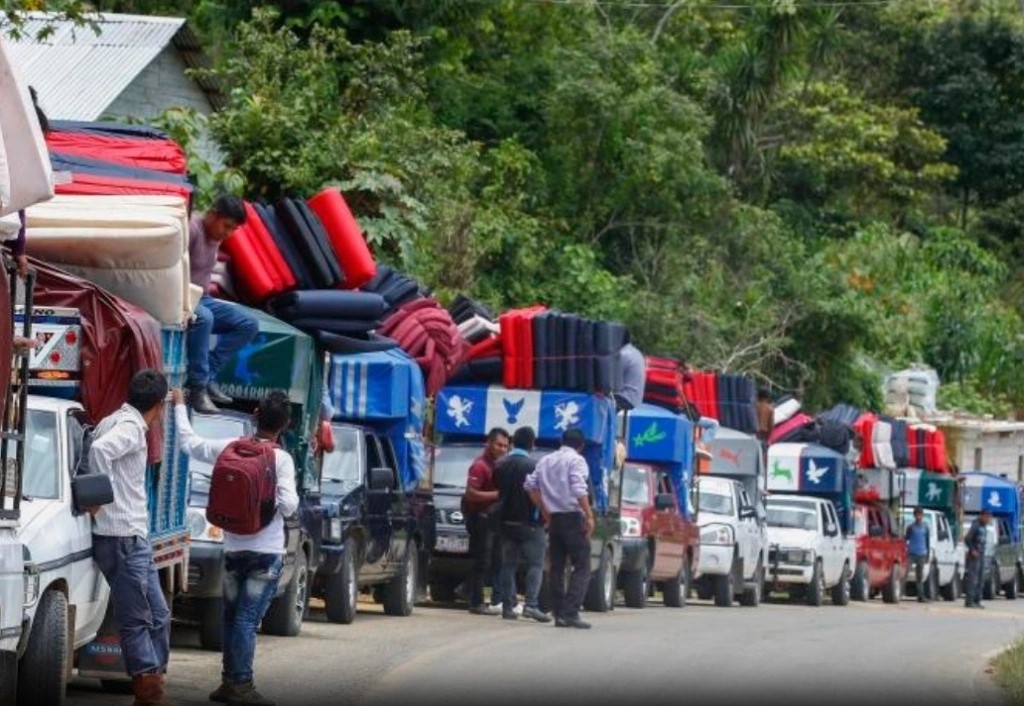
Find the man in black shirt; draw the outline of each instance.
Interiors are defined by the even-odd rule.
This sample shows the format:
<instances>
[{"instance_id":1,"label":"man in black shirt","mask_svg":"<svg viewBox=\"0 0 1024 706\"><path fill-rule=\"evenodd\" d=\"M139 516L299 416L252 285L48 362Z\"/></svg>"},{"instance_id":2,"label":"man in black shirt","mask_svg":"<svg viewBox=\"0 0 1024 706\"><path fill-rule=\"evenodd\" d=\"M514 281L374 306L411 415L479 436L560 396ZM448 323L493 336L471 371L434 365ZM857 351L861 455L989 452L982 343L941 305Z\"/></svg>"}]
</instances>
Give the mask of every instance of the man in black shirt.
<instances>
[{"instance_id":1,"label":"man in black shirt","mask_svg":"<svg viewBox=\"0 0 1024 706\"><path fill-rule=\"evenodd\" d=\"M535 506L523 486L526 478L535 469L535 463L529 454L533 451L536 437L534 430L528 426L516 430L512 438L513 451L499 461L494 470L493 481L498 491L501 519L502 563L501 580L503 603L502 609L503 619L517 620L515 609L517 600L516 573L521 560L525 567L525 605L522 615L540 622L550 622L551 618L540 610L538 600L543 574L546 545L546 538L539 509Z\"/></svg>"}]
</instances>

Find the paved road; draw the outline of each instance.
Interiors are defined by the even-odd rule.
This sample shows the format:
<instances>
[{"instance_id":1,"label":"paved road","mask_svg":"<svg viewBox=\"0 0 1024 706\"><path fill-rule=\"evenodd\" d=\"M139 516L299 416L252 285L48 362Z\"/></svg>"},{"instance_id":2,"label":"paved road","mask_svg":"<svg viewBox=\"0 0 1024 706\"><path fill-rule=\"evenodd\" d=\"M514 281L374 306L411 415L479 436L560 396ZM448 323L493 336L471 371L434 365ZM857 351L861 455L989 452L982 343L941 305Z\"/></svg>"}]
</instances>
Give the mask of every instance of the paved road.
<instances>
[{"instance_id":1,"label":"paved road","mask_svg":"<svg viewBox=\"0 0 1024 706\"><path fill-rule=\"evenodd\" d=\"M720 609L696 600L680 611L653 605L644 610L617 609L606 615L585 615L595 625L592 631L565 630L523 621L511 623L496 617L472 616L461 610L418 607L411 618L388 618L374 604L364 604L353 626L332 625L315 611L298 638L260 637L256 658L258 687L280 704L343 704L347 706L440 705L583 703L628 705L765 703L810 704L989 704L1003 701L984 669L992 654L1024 633L1024 601L990 601L986 611L967 611L959 604L852 604L847 608L767 604L758 608ZM168 694L181 706L199 706L219 680L219 654L200 651L193 632L183 629L175 633ZM110 697L90 681L74 680L68 704L130 703L130 697Z\"/></svg>"}]
</instances>

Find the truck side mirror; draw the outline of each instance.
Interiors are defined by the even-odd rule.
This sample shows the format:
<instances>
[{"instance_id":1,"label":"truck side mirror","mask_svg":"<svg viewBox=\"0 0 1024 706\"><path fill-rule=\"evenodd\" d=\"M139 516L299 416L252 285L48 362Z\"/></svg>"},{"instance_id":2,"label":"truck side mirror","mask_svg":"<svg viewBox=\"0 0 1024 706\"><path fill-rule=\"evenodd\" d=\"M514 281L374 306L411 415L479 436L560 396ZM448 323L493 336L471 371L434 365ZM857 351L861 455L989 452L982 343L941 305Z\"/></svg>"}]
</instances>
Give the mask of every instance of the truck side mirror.
<instances>
[{"instance_id":1,"label":"truck side mirror","mask_svg":"<svg viewBox=\"0 0 1024 706\"><path fill-rule=\"evenodd\" d=\"M665 510L670 510L674 508L676 504L675 497L672 493L660 493L655 496L655 509L660 511Z\"/></svg>"},{"instance_id":2,"label":"truck side mirror","mask_svg":"<svg viewBox=\"0 0 1024 706\"><path fill-rule=\"evenodd\" d=\"M372 491L386 491L394 489L394 472L389 468L375 468L370 470L369 475L369 489Z\"/></svg>"},{"instance_id":3,"label":"truck side mirror","mask_svg":"<svg viewBox=\"0 0 1024 706\"><path fill-rule=\"evenodd\" d=\"M750 519L757 519L757 513L755 508L751 506L745 506L740 509L739 517L741 520Z\"/></svg>"},{"instance_id":4,"label":"truck side mirror","mask_svg":"<svg viewBox=\"0 0 1024 706\"><path fill-rule=\"evenodd\" d=\"M825 527L825 534L828 536L834 536L838 533L838 529L836 525L832 523L828 523Z\"/></svg>"},{"instance_id":5,"label":"truck side mirror","mask_svg":"<svg viewBox=\"0 0 1024 706\"><path fill-rule=\"evenodd\" d=\"M77 476L72 479L71 485L73 506L76 513L81 514L85 512L87 508L102 506L112 503L114 499L110 477L102 473L90 473Z\"/></svg>"}]
</instances>

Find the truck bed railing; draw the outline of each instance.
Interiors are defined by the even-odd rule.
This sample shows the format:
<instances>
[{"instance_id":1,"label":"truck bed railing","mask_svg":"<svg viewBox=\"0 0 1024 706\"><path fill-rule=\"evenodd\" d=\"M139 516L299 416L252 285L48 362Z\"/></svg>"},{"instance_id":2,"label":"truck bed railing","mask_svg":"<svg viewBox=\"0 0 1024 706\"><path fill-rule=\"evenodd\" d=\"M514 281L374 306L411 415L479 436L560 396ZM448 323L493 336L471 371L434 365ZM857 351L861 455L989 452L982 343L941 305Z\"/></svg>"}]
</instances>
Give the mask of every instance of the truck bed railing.
<instances>
[{"instance_id":1,"label":"truck bed railing","mask_svg":"<svg viewBox=\"0 0 1024 706\"><path fill-rule=\"evenodd\" d=\"M20 505L23 489L22 469L24 465L26 418L30 356L27 350L15 350L9 363L11 367L11 379L7 389L0 392L5 398L4 412L0 421L0 510L0 520L17 520L20 515ZM8 279L11 325L12 336L20 336L26 339L32 339L32 319L35 272L31 270L23 281L18 274L16 265L11 258L3 256L3 266ZM22 298L24 307L20 332L15 314L19 283L24 287Z\"/></svg>"}]
</instances>

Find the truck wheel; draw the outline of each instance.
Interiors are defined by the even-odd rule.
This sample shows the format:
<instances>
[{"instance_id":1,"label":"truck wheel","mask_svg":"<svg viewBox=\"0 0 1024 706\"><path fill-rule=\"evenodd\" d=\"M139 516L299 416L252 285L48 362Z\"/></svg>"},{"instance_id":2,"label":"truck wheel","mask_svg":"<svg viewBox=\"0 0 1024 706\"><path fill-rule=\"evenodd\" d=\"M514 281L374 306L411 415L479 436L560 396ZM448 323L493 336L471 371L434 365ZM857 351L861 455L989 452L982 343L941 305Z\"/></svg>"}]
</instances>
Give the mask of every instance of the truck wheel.
<instances>
[{"instance_id":1,"label":"truck wheel","mask_svg":"<svg viewBox=\"0 0 1024 706\"><path fill-rule=\"evenodd\" d=\"M598 612L607 612L613 609L615 587L614 582L614 568L612 564L612 558L611 551L607 549L603 553L597 572L592 576L584 602L584 606L587 611Z\"/></svg>"},{"instance_id":2,"label":"truck wheel","mask_svg":"<svg viewBox=\"0 0 1024 706\"><path fill-rule=\"evenodd\" d=\"M834 606L847 606L851 599L851 580L849 570L849 565L844 563L841 573L839 581L832 589L831 594L831 601Z\"/></svg>"},{"instance_id":3,"label":"truck wheel","mask_svg":"<svg viewBox=\"0 0 1024 706\"><path fill-rule=\"evenodd\" d=\"M342 624L351 624L354 620L357 612L358 590L358 581L354 558L355 552L355 543L349 538L345 543L343 559L339 571L327 577L325 589L325 614L329 621Z\"/></svg>"},{"instance_id":4,"label":"truck wheel","mask_svg":"<svg viewBox=\"0 0 1024 706\"><path fill-rule=\"evenodd\" d=\"M645 563L637 571L627 572L624 578L623 587L625 599L626 607L641 609L645 607L647 602L649 584L647 567Z\"/></svg>"},{"instance_id":5,"label":"truck wheel","mask_svg":"<svg viewBox=\"0 0 1024 706\"><path fill-rule=\"evenodd\" d=\"M941 587L940 592L944 600L952 602L958 600L961 594L961 588L960 569L957 564L954 568L953 576L949 583L945 586Z\"/></svg>"},{"instance_id":6,"label":"truck wheel","mask_svg":"<svg viewBox=\"0 0 1024 706\"><path fill-rule=\"evenodd\" d=\"M402 568L399 573L390 580L386 586L383 597L384 613L391 616L407 616L411 614L415 601L417 580L416 579L416 545L411 542L407 544Z\"/></svg>"},{"instance_id":7,"label":"truck wheel","mask_svg":"<svg viewBox=\"0 0 1024 706\"><path fill-rule=\"evenodd\" d=\"M764 571L762 566L760 558L753 577L753 586L748 588L744 588L740 598L740 604L747 607L756 607L761 603L762 597L762 591L764 583Z\"/></svg>"},{"instance_id":8,"label":"truck wheel","mask_svg":"<svg viewBox=\"0 0 1024 706\"><path fill-rule=\"evenodd\" d=\"M28 645L19 663L18 704L34 704L61 705L65 703L68 662L69 637L68 630L68 605L66 596L58 590L47 590L40 599L31 628Z\"/></svg>"},{"instance_id":9,"label":"truck wheel","mask_svg":"<svg viewBox=\"0 0 1024 706\"><path fill-rule=\"evenodd\" d=\"M200 618L199 633L199 641L202 649L212 651L221 651L223 647L223 598L202 599L199 611Z\"/></svg>"},{"instance_id":10,"label":"truck wheel","mask_svg":"<svg viewBox=\"0 0 1024 706\"><path fill-rule=\"evenodd\" d=\"M18 667L17 653L13 651L0 652L0 706L17 706Z\"/></svg>"},{"instance_id":11,"label":"truck wheel","mask_svg":"<svg viewBox=\"0 0 1024 706\"><path fill-rule=\"evenodd\" d=\"M293 637L300 633L303 620L307 614L309 597L309 573L308 562L304 550L296 554L296 566L290 582L283 593L272 601L263 619L262 630L264 634Z\"/></svg>"},{"instance_id":12,"label":"truck wheel","mask_svg":"<svg viewBox=\"0 0 1024 706\"><path fill-rule=\"evenodd\" d=\"M714 576L714 601L716 606L721 607L731 607L733 603L735 591L735 565L724 575L718 575Z\"/></svg>"},{"instance_id":13,"label":"truck wheel","mask_svg":"<svg viewBox=\"0 0 1024 706\"><path fill-rule=\"evenodd\" d=\"M1013 600L1017 598L1020 590L1020 570L1018 566L1014 571L1013 579L1004 587L1004 591L1005 597L1009 600Z\"/></svg>"},{"instance_id":14,"label":"truck wheel","mask_svg":"<svg viewBox=\"0 0 1024 706\"><path fill-rule=\"evenodd\" d=\"M691 566L689 557L685 557L684 564L676 581L666 581L663 586L663 596L664 602L667 607L671 607L680 608L685 607L691 584Z\"/></svg>"},{"instance_id":15,"label":"truck wheel","mask_svg":"<svg viewBox=\"0 0 1024 706\"><path fill-rule=\"evenodd\" d=\"M899 564L894 564L891 571L889 581L883 592L883 602L893 604L899 603L902 598L902 572Z\"/></svg>"},{"instance_id":16,"label":"truck wheel","mask_svg":"<svg viewBox=\"0 0 1024 706\"><path fill-rule=\"evenodd\" d=\"M993 600L999 594L999 582L998 584L999 570L998 565L993 561L989 570L988 580L984 582L983 589L983 598L987 600Z\"/></svg>"},{"instance_id":17,"label":"truck wheel","mask_svg":"<svg viewBox=\"0 0 1024 706\"><path fill-rule=\"evenodd\" d=\"M869 596L868 571L868 566L866 561L859 561L856 566L855 572L851 581L851 599L857 601L867 601Z\"/></svg>"},{"instance_id":18,"label":"truck wheel","mask_svg":"<svg viewBox=\"0 0 1024 706\"><path fill-rule=\"evenodd\" d=\"M825 584L822 565L820 561L816 561L813 569L811 581L807 588L806 599L806 603L811 606L817 607L822 605L825 593Z\"/></svg>"}]
</instances>

